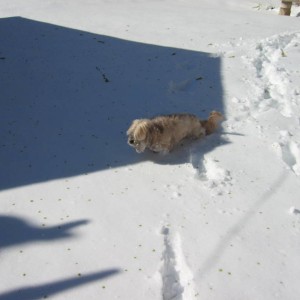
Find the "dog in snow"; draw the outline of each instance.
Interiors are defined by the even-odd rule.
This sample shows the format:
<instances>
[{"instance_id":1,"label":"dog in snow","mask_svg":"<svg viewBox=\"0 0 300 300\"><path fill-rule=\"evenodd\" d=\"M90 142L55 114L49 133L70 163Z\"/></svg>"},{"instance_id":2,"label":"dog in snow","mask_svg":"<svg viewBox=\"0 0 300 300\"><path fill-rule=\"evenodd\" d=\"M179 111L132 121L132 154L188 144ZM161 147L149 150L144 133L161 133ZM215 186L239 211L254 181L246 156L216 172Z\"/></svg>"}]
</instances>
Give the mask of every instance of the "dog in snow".
<instances>
[{"instance_id":1,"label":"dog in snow","mask_svg":"<svg viewBox=\"0 0 300 300\"><path fill-rule=\"evenodd\" d=\"M141 153L147 148L154 152L168 153L169 152L184 139L188 138L195 139L201 138L212 133L217 129L218 125L223 119L222 114L216 111L212 111L207 120L201 120L196 116L192 114L177 114L158 116L151 119L138 119L133 121L127 132L129 145L135 148L136 152Z\"/></svg>"}]
</instances>

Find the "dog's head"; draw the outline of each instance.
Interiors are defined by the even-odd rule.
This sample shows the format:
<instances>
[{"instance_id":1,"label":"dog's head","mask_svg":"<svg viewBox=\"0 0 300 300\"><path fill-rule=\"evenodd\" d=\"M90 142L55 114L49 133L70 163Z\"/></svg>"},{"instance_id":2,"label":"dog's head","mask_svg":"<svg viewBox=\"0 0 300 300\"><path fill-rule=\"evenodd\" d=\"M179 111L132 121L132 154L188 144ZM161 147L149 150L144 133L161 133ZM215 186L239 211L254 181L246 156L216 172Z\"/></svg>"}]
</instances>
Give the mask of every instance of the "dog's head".
<instances>
[{"instance_id":1,"label":"dog's head","mask_svg":"<svg viewBox=\"0 0 300 300\"><path fill-rule=\"evenodd\" d=\"M146 148L148 144L148 136L149 124L150 120L146 119L139 119L133 121L127 132L128 138L128 144L133 147L135 148L136 152L140 153L143 152Z\"/></svg>"}]
</instances>

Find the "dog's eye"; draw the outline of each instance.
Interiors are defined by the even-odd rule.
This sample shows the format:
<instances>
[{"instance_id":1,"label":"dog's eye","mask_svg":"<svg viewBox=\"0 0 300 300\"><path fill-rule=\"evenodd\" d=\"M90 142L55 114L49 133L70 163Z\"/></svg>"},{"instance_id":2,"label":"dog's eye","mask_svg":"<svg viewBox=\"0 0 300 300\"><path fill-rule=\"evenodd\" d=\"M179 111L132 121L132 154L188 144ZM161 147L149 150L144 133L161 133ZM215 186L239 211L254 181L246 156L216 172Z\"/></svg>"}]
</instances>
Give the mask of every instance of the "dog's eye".
<instances>
[{"instance_id":1,"label":"dog's eye","mask_svg":"<svg viewBox=\"0 0 300 300\"><path fill-rule=\"evenodd\" d=\"M134 144L134 140L129 140L130 145L131 144Z\"/></svg>"}]
</instances>

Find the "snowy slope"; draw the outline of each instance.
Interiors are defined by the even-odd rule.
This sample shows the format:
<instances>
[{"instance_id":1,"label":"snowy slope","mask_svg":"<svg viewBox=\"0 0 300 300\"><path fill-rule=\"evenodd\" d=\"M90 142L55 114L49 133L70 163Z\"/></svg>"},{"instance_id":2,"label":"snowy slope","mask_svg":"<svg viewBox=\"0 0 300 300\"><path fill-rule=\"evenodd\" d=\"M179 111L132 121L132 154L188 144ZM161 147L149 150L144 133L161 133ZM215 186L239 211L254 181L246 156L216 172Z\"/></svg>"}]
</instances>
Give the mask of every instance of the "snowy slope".
<instances>
[{"instance_id":1,"label":"snowy slope","mask_svg":"<svg viewBox=\"0 0 300 300\"><path fill-rule=\"evenodd\" d=\"M2 0L0 4L0 46L1 124L0 171L0 299L162 299L167 300L214 299L299 299L300 207L300 76L299 71L300 52L299 7L294 6L291 17L278 17L278 1L191 1L122 1L88 0L40 1ZM126 143L126 131L132 119L160 114L187 111L205 118L212 109L220 110L227 118L218 132L200 141L186 143L166 156L149 153L137 154Z\"/></svg>"}]
</instances>

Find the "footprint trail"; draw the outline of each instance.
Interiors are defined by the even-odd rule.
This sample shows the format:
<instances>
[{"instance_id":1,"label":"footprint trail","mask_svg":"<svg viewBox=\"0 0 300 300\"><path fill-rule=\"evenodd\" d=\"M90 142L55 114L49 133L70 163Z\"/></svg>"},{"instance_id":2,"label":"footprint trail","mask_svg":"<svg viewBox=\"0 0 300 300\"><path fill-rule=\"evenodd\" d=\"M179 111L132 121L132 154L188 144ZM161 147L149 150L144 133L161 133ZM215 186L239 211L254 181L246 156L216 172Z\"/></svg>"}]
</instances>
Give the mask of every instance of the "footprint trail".
<instances>
[{"instance_id":1,"label":"footprint trail","mask_svg":"<svg viewBox=\"0 0 300 300\"><path fill-rule=\"evenodd\" d=\"M196 293L194 287L193 279L193 275L187 264L183 253L181 240L180 236L177 232L174 237L171 235L170 228L163 226L161 230L161 234L163 235L164 243L164 249L162 255L162 266L160 270L162 281L162 300L189 300L195 297Z\"/></svg>"}]
</instances>

